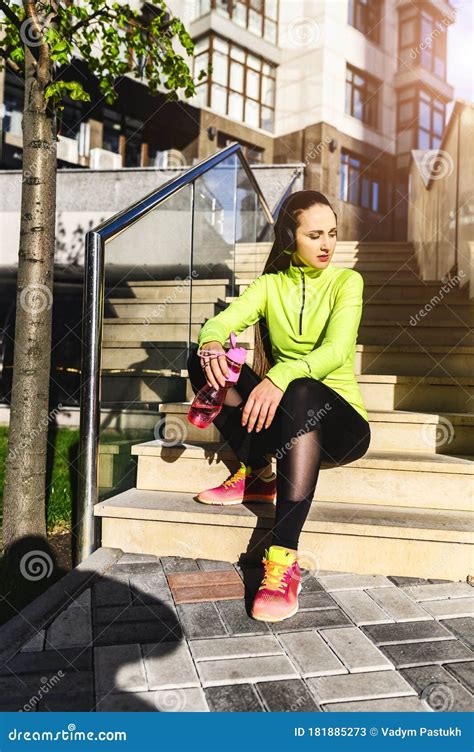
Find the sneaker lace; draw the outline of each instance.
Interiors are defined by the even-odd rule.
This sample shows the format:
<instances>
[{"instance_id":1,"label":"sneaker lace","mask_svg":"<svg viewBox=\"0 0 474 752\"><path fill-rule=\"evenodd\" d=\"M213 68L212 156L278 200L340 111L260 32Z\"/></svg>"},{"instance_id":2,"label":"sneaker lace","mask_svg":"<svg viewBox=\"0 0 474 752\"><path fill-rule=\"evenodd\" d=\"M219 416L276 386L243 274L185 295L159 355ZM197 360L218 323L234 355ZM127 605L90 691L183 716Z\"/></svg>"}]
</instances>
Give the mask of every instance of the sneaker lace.
<instances>
[{"instance_id":1,"label":"sneaker lace","mask_svg":"<svg viewBox=\"0 0 474 752\"><path fill-rule=\"evenodd\" d=\"M245 478L246 470L245 466L241 466L240 468L221 484L226 487L233 486L243 478Z\"/></svg>"},{"instance_id":2,"label":"sneaker lace","mask_svg":"<svg viewBox=\"0 0 474 752\"><path fill-rule=\"evenodd\" d=\"M264 565L264 575L259 589L267 588L268 589L284 593L286 590L291 577L290 572L290 568L288 565L263 558L262 561Z\"/></svg>"}]
</instances>

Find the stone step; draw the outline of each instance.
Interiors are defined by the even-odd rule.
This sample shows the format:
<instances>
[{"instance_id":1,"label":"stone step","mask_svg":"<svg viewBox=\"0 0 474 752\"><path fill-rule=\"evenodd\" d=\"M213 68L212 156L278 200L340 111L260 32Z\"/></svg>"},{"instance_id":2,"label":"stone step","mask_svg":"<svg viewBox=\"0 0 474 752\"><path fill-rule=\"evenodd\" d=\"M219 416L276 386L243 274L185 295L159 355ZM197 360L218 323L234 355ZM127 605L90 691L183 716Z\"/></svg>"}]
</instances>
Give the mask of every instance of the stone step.
<instances>
[{"instance_id":1,"label":"stone step","mask_svg":"<svg viewBox=\"0 0 474 752\"><path fill-rule=\"evenodd\" d=\"M384 374L364 374L356 376L365 406L367 410L404 410L420 412L452 412L461 413L472 412L472 407L474 396L474 378L470 376L462 377L444 376L419 376Z\"/></svg>"},{"instance_id":2,"label":"stone step","mask_svg":"<svg viewBox=\"0 0 474 752\"><path fill-rule=\"evenodd\" d=\"M472 404L474 396L474 386L472 377L465 375L443 375L443 368L439 368L440 374L398 375L380 372L383 361L376 352L364 355L362 350L356 354L367 362L372 362L375 373L366 372L362 374L358 373L360 367L355 368L357 379L365 405L368 410L385 411L400 410L433 413L437 414L446 412L461 413L472 412ZM145 346L129 347L129 343L107 343L102 355L103 377L114 378L118 376L133 379L148 379L151 385L156 378L163 378L180 374L186 385L185 400L192 400L194 396L185 365L185 349L179 348L170 351L178 353L175 359L171 356L167 359L164 349L149 349ZM252 366L254 352L248 343L241 343L248 350L247 362ZM122 382L122 389L135 393L139 387ZM407 368L411 367L408 353L406 357ZM180 385L175 384L179 394L183 393ZM472 352L468 357L472 363ZM467 356L460 354L461 360ZM391 365L387 359L386 366ZM425 365L429 366L429 359ZM423 364L419 363L420 370Z\"/></svg>"},{"instance_id":3,"label":"stone step","mask_svg":"<svg viewBox=\"0 0 474 752\"><path fill-rule=\"evenodd\" d=\"M168 403L178 400L185 400L187 396L187 388L186 381L178 374L170 372L166 374L155 374L102 371L101 384L102 391L101 396L102 402L109 405L112 403L121 409L134 407L139 403L149 403L154 404L162 402Z\"/></svg>"},{"instance_id":4,"label":"stone step","mask_svg":"<svg viewBox=\"0 0 474 752\"><path fill-rule=\"evenodd\" d=\"M368 299L366 295L364 301L363 318L395 321L406 325L413 326L428 320L432 322L444 321L449 322L457 326L472 326L474 322L474 305L464 305L460 304L447 306L440 303L427 312L423 305L419 307L411 301L393 303L395 302Z\"/></svg>"},{"instance_id":5,"label":"stone step","mask_svg":"<svg viewBox=\"0 0 474 752\"><path fill-rule=\"evenodd\" d=\"M127 341L119 340L104 340L102 351L102 369L109 371L122 371L126 369L131 373L139 372L144 374L157 375L164 370L183 375L182 371L186 368L187 358L187 343L186 339L168 342L160 340L146 342L138 338L134 340ZM245 347L249 353L253 353L252 344L243 331L237 338L239 345ZM193 346L197 344L196 339Z\"/></svg>"},{"instance_id":6,"label":"stone step","mask_svg":"<svg viewBox=\"0 0 474 752\"><path fill-rule=\"evenodd\" d=\"M399 375L375 373L357 374L357 379L365 407L368 411L372 410L385 411L402 410L406 411L436 413L442 412L465 413L473 412L472 408L474 397L474 379L471 375L467 376ZM194 394L189 379L187 379L188 386L186 400L193 400ZM187 378L187 370L182 370L182 375Z\"/></svg>"},{"instance_id":7,"label":"stone step","mask_svg":"<svg viewBox=\"0 0 474 752\"><path fill-rule=\"evenodd\" d=\"M387 345L396 344L410 344L417 343L425 345L461 346L468 347L474 346L474 330L464 325L453 325L453 321L422 319L414 326L406 325L397 322L364 318L360 325L358 333L358 342L362 344L383 344ZM304 313L303 315L303 331L304 329Z\"/></svg>"},{"instance_id":8,"label":"stone step","mask_svg":"<svg viewBox=\"0 0 474 752\"><path fill-rule=\"evenodd\" d=\"M423 345L413 343L409 344L399 344L398 342L390 346L362 344L356 345L355 369L356 374L396 374L401 376L406 375L426 375L444 377L448 376L457 377L467 377L474 374L474 348L459 346L454 348L450 346L443 347L431 344L428 351Z\"/></svg>"},{"instance_id":9,"label":"stone step","mask_svg":"<svg viewBox=\"0 0 474 752\"><path fill-rule=\"evenodd\" d=\"M138 338L133 341L111 341L104 339L102 347L102 369L109 371L121 371L125 369L138 369L142 373L150 372L152 375L158 373L164 369L174 371L179 374L182 369L186 367L186 352L187 344L185 340L175 342L151 341L142 341Z\"/></svg>"},{"instance_id":10,"label":"stone step","mask_svg":"<svg viewBox=\"0 0 474 752\"><path fill-rule=\"evenodd\" d=\"M363 374L378 375L421 376L426 375L440 377L467 377L474 373L474 347L450 347L430 346L429 351L421 345L412 343L408 345L395 344L390 346L361 344L356 345L355 371L357 375ZM153 374L167 368L177 372L186 367L186 343L154 342L114 342L104 341L102 355L102 369L136 369L145 374L148 370ZM240 342L247 350L247 363L252 364L254 350L252 342L248 339ZM247 332L250 338L251 328Z\"/></svg>"},{"instance_id":11,"label":"stone step","mask_svg":"<svg viewBox=\"0 0 474 752\"><path fill-rule=\"evenodd\" d=\"M430 376L425 377L411 376L401 376L390 374L359 374L357 378L366 410L406 410L420 412L431 412L444 411L460 413L471 412L474 396L474 387L472 377Z\"/></svg>"},{"instance_id":12,"label":"stone step","mask_svg":"<svg viewBox=\"0 0 474 752\"><path fill-rule=\"evenodd\" d=\"M392 302L388 300L375 299L365 292L362 316L362 322L366 319L389 320L403 323L409 326L413 326L420 322L428 319L432 321L446 320L456 325L472 326L474 322L474 304L457 303L446 305L441 303L432 307L426 314L421 311L426 310L427 300L417 303L409 300ZM223 300L219 301L224 307L236 300L239 296L226 296Z\"/></svg>"},{"instance_id":13,"label":"stone step","mask_svg":"<svg viewBox=\"0 0 474 752\"><path fill-rule=\"evenodd\" d=\"M397 451L401 446L405 451L437 454L460 455L468 454L474 446L474 413L447 413L441 414L400 411L381 411L373 410L368 413L371 430L371 451ZM187 418L191 401L159 404L159 410L165 417L162 436L166 441L173 441L178 431L184 442L193 443L217 443L222 440L220 432L213 423L205 429L200 429L193 425Z\"/></svg>"},{"instance_id":14,"label":"stone step","mask_svg":"<svg viewBox=\"0 0 474 752\"><path fill-rule=\"evenodd\" d=\"M409 508L403 507L331 502L321 494L321 500L313 504L300 536L299 553L303 569L316 573L321 570L361 574L444 579L464 581L472 571L472 515L468 513L424 509L413 505ZM125 552L222 560L234 563L260 564L265 548L269 545L275 510L272 504L252 503L227 507L205 505L195 501L195 494L212 480L207 471L200 476L200 485L189 492L128 490L95 505L94 514L102 520L102 546L121 549Z\"/></svg>"},{"instance_id":15,"label":"stone step","mask_svg":"<svg viewBox=\"0 0 474 752\"><path fill-rule=\"evenodd\" d=\"M390 412L394 410L440 414L449 413L471 413L474 395L474 386L472 377L464 376L451 377L441 376L396 376L392 374L367 374L357 374L357 379L365 406L368 411L381 411ZM106 388L104 395L104 401L122 401L123 395L127 405L134 401L157 402L193 401L194 393L185 367L179 371L183 384L179 382L175 368L148 373L138 365L134 366L135 370L115 367L103 370L102 378ZM114 356L116 363L121 355L123 363L127 359L136 363L136 348L112 348L103 351L103 362L108 352ZM247 362L252 365L253 353L247 346L248 354ZM164 383L172 376L172 386ZM168 396L166 400L159 395L164 393ZM121 379L115 385L112 379Z\"/></svg>"},{"instance_id":16,"label":"stone step","mask_svg":"<svg viewBox=\"0 0 474 752\"><path fill-rule=\"evenodd\" d=\"M412 248L399 248L388 251L382 251L375 249L359 249L355 247L340 247L338 243L332 259L339 261L346 259L355 259L371 261L384 260L382 261L392 260L400 261L416 258ZM271 245L264 247L255 249L251 247L247 248L236 247L236 249L229 252L229 257L233 259L240 259L244 261L251 261L253 258L266 260L269 256L271 249Z\"/></svg>"},{"instance_id":17,"label":"stone step","mask_svg":"<svg viewBox=\"0 0 474 752\"><path fill-rule=\"evenodd\" d=\"M189 278L185 280L161 280L130 281L129 286L130 293L133 297L165 301L187 302L190 298L190 286ZM194 302L199 301L207 301L225 297L229 286L229 278L221 278L219 279L192 279L192 298ZM117 294L113 297L119 297Z\"/></svg>"},{"instance_id":18,"label":"stone step","mask_svg":"<svg viewBox=\"0 0 474 752\"><path fill-rule=\"evenodd\" d=\"M336 250L346 251L349 250L355 250L361 252L369 252L389 255L394 252L399 252L404 251L412 254L414 250L412 242L398 241L379 241L337 240ZM236 251L252 253L250 252L265 250L270 250L273 244L270 240L265 242L239 242L235 244Z\"/></svg>"},{"instance_id":19,"label":"stone step","mask_svg":"<svg viewBox=\"0 0 474 752\"><path fill-rule=\"evenodd\" d=\"M361 260L356 258L344 257L346 258L333 257L331 264L336 267L355 269L361 273L364 277L368 273L381 273L383 272L387 274L408 272L411 268L411 274L418 274L418 266L415 260L411 258L378 260ZM266 259L260 258L252 258L248 260L242 260L241 258L231 259L225 259L225 263L238 275L242 276L247 275L261 274L263 270Z\"/></svg>"},{"instance_id":20,"label":"stone step","mask_svg":"<svg viewBox=\"0 0 474 752\"><path fill-rule=\"evenodd\" d=\"M363 318L359 327L358 344L387 345L409 345L418 343L424 345L453 346L474 347L474 330L463 325L453 325L453 321L423 319L414 326L393 321L370 319ZM169 342L186 341L189 329L187 317L188 310L185 305L181 314L177 313L174 317L170 308L170 320L158 321L152 318L125 317L121 318L105 318L103 332L104 341L158 341ZM191 341L197 342L200 331L204 322L195 320L191 321L190 334ZM254 332L252 325L237 336L237 340L243 337L249 341L253 341ZM181 318L181 321L173 321L171 317Z\"/></svg>"},{"instance_id":21,"label":"stone step","mask_svg":"<svg viewBox=\"0 0 474 752\"><path fill-rule=\"evenodd\" d=\"M474 463L471 456L455 457L427 453L393 452L377 452L370 449L365 456L349 464L337 467L322 465L317 484L317 498L327 501L388 506L467 511L472 510L472 488L474 472ZM239 464L234 453L228 446L223 447L222 441L212 444L183 442L178 431L172 445L161 439L137 444L131 448L132 454L138 457L136 488L143 490L177 491L195 494L204 488L216 486L232 471L238 468ZM273 465L276 470L276 460L274 456Z\"/></svg>"},{"instance_id":22,"label":"stone step","mask_svg":"<svg viewBox=\"0 0 474 752\"><path fill-rule=\"evenodd\" d=\"M364 300L374 302L385 303L402 303L419 304L420 307L430 303L433 310L436 306L446 307L465 306L472 307L474 303L469 297L467 288L463 289L446 286L445 291L441 282L420 282L416 284L397 285L389 278L384 286L377 285L365 282L364 287Z\"/></svg>"},{"instance_id":23,"label":"stone step","mask_svg":"<svg viewBox=\"0 0 474 752\"><path fill-rule=\"evenodd\" d=\"M363 274L365 287L372 287L380 292L394 288L401 291L401 297L403 297L402 291L408 286L418 288L417 293L422 289L427 291L431 290L433 293L440 290L442 285L441 281L431 280L422 280L420 276L410 271L402 271L395 274L388 275L379 271L370 271ZM243 276L237 276L235 281L240 294L253 280L254 276L245 277Z\"/></svg>"},{"instance_id":24,"label":"stone step","mask_svg":"<svg viewBox=\"0 0 474 752\"><path fill-rule=\"evenodd\" d=\"M134 342L138 341L178 343L187 341L188 333L192 342L197 342L203 322L192 321L190 328L187 322L180 323L148 321L138 318L104 318L103 335L104 340L108 342ZM238 342L248 341L250 335L243 331L236 338Z\"/></svg>"},{"instance_id":25,"label":"stone step","mask_svg":"<svg viewBox=\"0 0 474 752\"><path fill-rule=\"evenodd\" d=\"M142 318L148 321L172 323L187 323L191 311L192 321L201 321L214 316L227 305L222 299L203 301L196 301L193 296L192 306L189 299L185 301L158 301L154 299L143 298L127 299L109 299L109 316L113 312L117 318Z\"/></svg>"}]
</instances>

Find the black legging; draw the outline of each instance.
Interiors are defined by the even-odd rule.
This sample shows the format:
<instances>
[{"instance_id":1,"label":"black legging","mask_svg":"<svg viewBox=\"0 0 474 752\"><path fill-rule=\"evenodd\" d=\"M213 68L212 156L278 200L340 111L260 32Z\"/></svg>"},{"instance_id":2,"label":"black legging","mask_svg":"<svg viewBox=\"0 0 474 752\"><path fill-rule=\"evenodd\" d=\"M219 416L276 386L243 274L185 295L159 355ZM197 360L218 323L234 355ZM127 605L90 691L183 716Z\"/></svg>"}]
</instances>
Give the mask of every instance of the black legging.
<instances>
[{"instance_id":1,"label":"black legging","mask_svg":"<svg viewBox=\"0 0 474 752\"><path fill-rule=\"evenodd\" d=\"M257 469L268 464L267 454L275 455L277 460L276 511L271 543L297 550L299 537L313 499L321 463L334 466L347 464L363 456L368 451L371 435L369 423L342 396L320 381L309 377L298 378L290 382L282 397L269 427L256 432L255 428L250 432L241 423L242 410L250 393L262 380L248 364L244 364L237 383L228 390L222 410L213 421L219 431L240 461ZM195 394L207 381L200 359L197 355L198 347L193 346L187 364L190 381Z\"/></svg>"}]
</instances>

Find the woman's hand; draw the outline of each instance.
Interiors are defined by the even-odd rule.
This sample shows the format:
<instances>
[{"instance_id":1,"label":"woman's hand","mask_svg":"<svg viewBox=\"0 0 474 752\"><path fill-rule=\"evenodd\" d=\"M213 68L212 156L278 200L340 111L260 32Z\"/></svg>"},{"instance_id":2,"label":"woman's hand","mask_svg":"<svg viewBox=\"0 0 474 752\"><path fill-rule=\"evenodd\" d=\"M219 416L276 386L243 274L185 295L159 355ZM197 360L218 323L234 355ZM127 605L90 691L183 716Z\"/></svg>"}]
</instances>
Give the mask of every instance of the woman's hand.
<instances>
[{"instance_id":1,"label":"woman's hand","mask_svg":"<svg viewBox=\"0 0 474 752\"><path fill-rule=\"evenodd\" d=\"M252 391L249 395L242 412L242 425L245 426L248 420L247 432L250 432L253 428L257 420L256 432L260 431L262 427L268 428L272 421L276 410L284 392L279 388L269 379L265 377Z\"/></svg>"},{"instance_id":2,"label":"woman's hand","mask_svg":"<svg viewBox=\"0 0 474 752\"><path fill-rule=\"evenodd\" d=\"M203 356L201 359L201 365L204 371L208 385L216 389L220 386L225 386L226 380L229 370L225 348L217 341L210 341L205 343L199 348L199 352L207 350L214 350L222 353L222 355Z\"/></svg>"}]
</instances>

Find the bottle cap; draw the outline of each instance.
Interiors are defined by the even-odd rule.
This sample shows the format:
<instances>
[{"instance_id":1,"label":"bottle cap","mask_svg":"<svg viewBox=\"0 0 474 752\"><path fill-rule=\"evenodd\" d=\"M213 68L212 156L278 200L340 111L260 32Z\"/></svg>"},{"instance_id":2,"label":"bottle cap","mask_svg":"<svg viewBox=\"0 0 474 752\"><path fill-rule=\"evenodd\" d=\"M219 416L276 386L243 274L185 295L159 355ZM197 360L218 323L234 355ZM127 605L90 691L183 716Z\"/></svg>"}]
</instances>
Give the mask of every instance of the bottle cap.
<instances>
[{"instance_id":1,"label":"bottle cap","mask_svg":"<svg viewBox=\"0 0 474 752\"><path fill-rule=\"evenodd\" d=\"M245 347L236 347L236 336L234 332L230 333L231 348L226 352L226 356L233 361L238 364L244 364L246 360L247 352Z\"/></svg>"}]
</instances>

